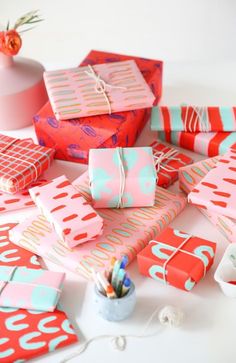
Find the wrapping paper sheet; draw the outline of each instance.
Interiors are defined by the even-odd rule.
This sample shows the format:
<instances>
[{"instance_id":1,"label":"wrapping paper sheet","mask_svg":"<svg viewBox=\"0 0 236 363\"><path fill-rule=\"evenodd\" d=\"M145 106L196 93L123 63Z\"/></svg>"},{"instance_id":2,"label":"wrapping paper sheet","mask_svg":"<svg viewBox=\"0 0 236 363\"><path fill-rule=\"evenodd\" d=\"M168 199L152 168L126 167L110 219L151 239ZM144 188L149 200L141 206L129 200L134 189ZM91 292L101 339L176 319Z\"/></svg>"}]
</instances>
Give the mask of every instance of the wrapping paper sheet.
<instances>
[{"instance_id":1,"label":"wrapping paper sheet","mask_svg":"<svg viewBox=\"0 0 236 363\"><path fill-rule=\"evenodd\" d=\"M134 147L132 148L98 149L91 149L89 155L89 175L91 192L93 200L94 208L144 207L154 205L156 182L156 173L152 151L152 147ZM122 186L125 187L122 193Z\"/></svg>"},{"instance_id":2,"label":"wrapping paper sheet","mask_svg":"<svg viewBox=\"0 0 236 363\"><path fill-rule=\"evenodd\" d=\"M43 172L49 168L54 156L54 150L52 149L40 146L33 143L29 140L20 140L0 134L0 190L12 194L16 193L24 189L39 178Z\"/></svg>"},{"instance_id":3,"label":"wrapping paper sheet","mask_svg":"<svg viewBox=\"0 0 236 363\"><path fill-rule=\"evenodd\" d=\"M46 217L55 229L58 234L68 247L73 247L79 244L96 238L102 232L103 222L102 218L98 215L91 205L89 205L83 197L74 187L65 176L61 176L43 185L35 187L29 190L31 196L40 210Z\"/></svg>"},{"instance_id":4,"label":"wrapping paper sheet","mask_svg":"<svg viewBox=\"0 0 236 363\"><path fill-rule=\"evenodd\" d=\"M126 111L151 107L155 98L137 66L134 60L128 60L128 61L108 63L69 69L52 71L48 71L44 73L44 78L51 105L57 120L65 120L77 117L82 117L103 114L110 114L115 112Z\"/></svg>"},{"instance_id":5,"label":"wrapping paper sheet","mask_svg":"<svg viewBox=\"0 0 236 363\"><path fill-rule=\"evenodd\" d=\"M196 283L202 279L213 263L216 249L216 243L200 238L172 228L166 228L158 237L155 241L151 241L147 247L138 254L138 264L140 273L163 283L169 284L178 288L188 291L192 290ZM177 252L172 256L174 251ZM181 246L179 251L179 246Z\"/></svg>"},{"instance_id":6,"label":"wrapping paper sheet","mask_svg":"<svg viewBox=\"0 0 236 363\"><path fill-rule=\"evenodd\" d=\"M151 126L152 130L164 131L168 132L173 131L202 132L223 132L236 131L236 107L208 107L186 106L157 106L152 109L151 122Z\"/></svg>"},{"instance_id":7,"label":"wrapping paper sheet","mask_svg":"<svg viewBox=\"0 0 236 363\"><path fill-rule=\"evenodd\" d=\"M186 200L184 196L175 194L162 188L157 187L156 192L155 204L153 207L141 208L111 209L99 209L98 212L104 220L104 230L102 235L92 242L87 242L72 249L66 248L60 239L52 229L49 222L41 215L36 214L15 228L11 233L11 237L15 244L27 249L66 268L87 278L90 278L90 267L103 271L109 267L112 256L120 257L127 254L130 263L142 249L146 246L150 239L155 238L182 210L186 204ZM88 175L86 172L73 183L81 194L91 203L91 196L88 181Z\"/></svg>"},{"instance_id":8,"label":"wrapping paper sheet","mask_svg":"<svg viewBox=\"0 0 236 363\"><path fill-rule=\"evenodd\" d=\"M104 115L81 118L75 118L69 121L64 121L58 122L55 117L49 102L38 112L34 119L34 126L40 144L55 148L56 152L56 158L66 160L82 163L88 163L88 152L90 148L120 147L128 147L133 146L136 140L150 116L150 109L146 109L116 113L109 115ZM162 88L162 71L163 65L161 61L146 59L137 57L127 56L92 50L80 65L83 66L131 60L135 60L137 65L156 98L154 104L158 102L161 96Z\"/></svg>"},{"instance_id":9,"label":"wrapping paper sheet","mask_svg":"<svg viewBox=\"0 0 236 363\"><path fill-rule=\"evenodd\" d=\"M206 176L196 186L191 192L188 197L188 201L201 207L217 213L231 218L236 219L236 150L229 150L225 155L221 157L214 168L208 172Z\"/></svg>"},{"instance_id":10,"label":"wrapping paper sheet","mask_svg":"<svg viewBox=\"0 0 236 363\"><path fill-rule=\"evenodd\" d=\"M160 131L158 134L158 138L162 140L192 151L204 155L211 157L224 154L231 148L236 149L236 132L201 132L197 133L183 132L164 132Z\"/></svg>"},{"instance_id":11,"label":"wrapping paper sheet","mask_svg":"<svg viewBox=\"0 0 236 363\"><path fill-rule=\"evenodd\" d=\"M0 307L0 363L19 363L48 353L76 342L78 340L74 330L69 321L64 311L59 307L52 313L39 312L35 313L35 311L22 309ZM17 225L8 223L0 226L0 260L1 266L25 266L39 270L41 268L36 256L34 254L14 245L9 238L9 231Z\"/></svg>"}]
</instances>

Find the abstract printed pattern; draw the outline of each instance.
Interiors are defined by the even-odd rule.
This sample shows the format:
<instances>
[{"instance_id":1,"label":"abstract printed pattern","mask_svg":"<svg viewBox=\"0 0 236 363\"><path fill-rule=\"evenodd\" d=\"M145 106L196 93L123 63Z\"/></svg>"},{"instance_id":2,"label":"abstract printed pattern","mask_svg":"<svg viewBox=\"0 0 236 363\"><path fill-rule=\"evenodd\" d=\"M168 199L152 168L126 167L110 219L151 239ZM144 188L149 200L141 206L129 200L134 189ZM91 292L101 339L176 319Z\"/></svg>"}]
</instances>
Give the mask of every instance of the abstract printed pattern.
<instances>
[{"instance_id":1,"label":"abstract printed pattern","mask_svg":"<svg viewBox=\"0 0 236 363\"><path fill-rule=\"evenodd\" d=\"M236 189L236 150L229 150L225 155L221 157L216 165L216 167L209 171L207 174L200 182L191 192L188 198L190 202L198 206L228 217L236 219L236 205L235 201Z\"/></svg>"},{"instance_id":2,"label":"abstract printed pattern","mask_svg":"<svg viewBox=\"0 0 236 363\"><path fill-rule=\"evenodd\" d=\"M15 308L0 307L0 363L6 363L21 362L55 350L73 343L77 342L77 337L67 318L65 313L58 307L52 314L34 310L26 310ZM40 265L35 255L25 250L20 247L16 247L9 239L9 231L17 224L6 224L0 226L0 262L2 266L26 266L35 269L40 269Z\"/></svg>"}]
</instances>

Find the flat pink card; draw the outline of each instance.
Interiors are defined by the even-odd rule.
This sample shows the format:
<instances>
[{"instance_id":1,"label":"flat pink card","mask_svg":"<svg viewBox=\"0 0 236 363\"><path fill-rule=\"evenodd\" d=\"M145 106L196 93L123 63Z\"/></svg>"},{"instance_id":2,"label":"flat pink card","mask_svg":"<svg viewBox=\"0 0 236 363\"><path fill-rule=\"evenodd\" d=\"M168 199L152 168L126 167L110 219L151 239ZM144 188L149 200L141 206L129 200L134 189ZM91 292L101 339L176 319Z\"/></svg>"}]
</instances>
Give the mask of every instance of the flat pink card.
<instances>
[{"instance_id":1,"label":"flat pink card","mask_svg":"<svg viewBox=\"0 0 236 363\"><path fill-rule=\"evenodd\" d=\"M65 176L61 176L43 185L29 189L30 194L35 203L55 229L57 233L67 246L71 248L79 244L95 238L102 232L103 224L103 220L74 187Z\"/></svg>"},{"instance_id":2,"label":"flat pink card","mask_svg":"<svg viewBox=\"0 0 236 363\"><path fill-rule=\"evenodd\" d=\"M221 157L216 165L216 167L209 171L205 177L201 181L192 191L188 197L189 202L199 206L218 213L222 215L236 219L236 150L230 149L225 155Z\"/></svg>"},{"instance_id":3,"label":"flat pink card","mask_svg":"<svg viewBox=\"0 0 236 363\"><path fill-rule=\"evenodd\" d=\"M54 71L48 71L44 73L44 79L48 94L55 116L59 120L65 120L75 118L103 114L110 114L116 112L147 108L152 107L155 98L134 60L127 61L115 62L62 70Z\"/></svg>"}]
</instances>

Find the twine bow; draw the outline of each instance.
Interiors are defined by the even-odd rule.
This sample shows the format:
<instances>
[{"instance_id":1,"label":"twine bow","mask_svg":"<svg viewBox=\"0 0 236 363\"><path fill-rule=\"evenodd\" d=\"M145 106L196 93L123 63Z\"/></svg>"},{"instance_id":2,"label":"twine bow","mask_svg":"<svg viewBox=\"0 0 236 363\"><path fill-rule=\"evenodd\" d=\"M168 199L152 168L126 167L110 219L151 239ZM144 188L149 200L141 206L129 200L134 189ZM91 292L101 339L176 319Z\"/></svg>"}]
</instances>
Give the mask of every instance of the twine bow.
<instances>
[{"instance_id":1,"label":"twine bow","mask_svg":"<svg viewBox=\"0 0 236 363\"><path fill-rule=\"evenodd\" d=\"M197 132L197 126L199 125L198 130L204 132L209 132L210 130L210 126L209 122L208 117L207 107L203 106L204 107L191 106L186 105L188 106L183 105L186 107L186 111L185 116L183 120L184 126L184 131L195 132ZM194 118L194 117L196 113L197 117ZM188 117L190 117L189 121L188 122Z\"/></svg>"},{"instance_id":2,"label":"twine bow","mask_svg":"<svg viewBox=\"0 0 236 363\"><path fill-rule=\"evenodd\" d=\"M180 161L181 163L181 159L176 157L176 156L179 152L178 151L174 149L170 149L170 150L166 152L162 151L154 151L153 155L154 157L154 161L156 168L157 175L159 172L161 168L167 172L175 172L179 170L175 168L174 168L167 164L168 161Z\"/></svg>"},{"instance_id":3,"label":"twine bow","mask_svg":"<svg viewBox=\"0 0 236 363\"><path fill-rule=\"evenodd\" d=\"M101 79L100 75L97 74L91 65L88 65L89 71L85 71L86 74L95 81L95 87L94 85L95 92L99 94L103 94L104 97L108 107L108 111L110 115L112 113L111 104L106 92L107 92L107 88L118 89L122 89L126 90L128 88L120 86L115 86L108 83Z\"/></svg>"}]
</instances>

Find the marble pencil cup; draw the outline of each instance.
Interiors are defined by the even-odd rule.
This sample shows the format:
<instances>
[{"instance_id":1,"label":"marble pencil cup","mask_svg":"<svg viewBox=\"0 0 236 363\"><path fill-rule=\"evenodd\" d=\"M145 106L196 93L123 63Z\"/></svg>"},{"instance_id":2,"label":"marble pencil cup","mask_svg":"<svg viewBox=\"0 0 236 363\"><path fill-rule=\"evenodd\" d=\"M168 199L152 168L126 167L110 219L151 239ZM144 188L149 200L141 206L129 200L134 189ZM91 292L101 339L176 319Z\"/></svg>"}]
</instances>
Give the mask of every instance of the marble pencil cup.
<instances>
[{"instance_id":1,"label":"marble pencil cup","mask_svg":"<svg viewBox=\"0 0 236 363\"><path fill-rule=\"evenodd\" d=\"M123 297L119 298L111 299L105 296L98 290L96 286L94 292L94 301L96 308L98 314L104 319L110 321L119 321L124 320L130 316L135 308L136 300L135 286L132 282L130 289L127 294Z\"/></svg>"}]
</instances>

